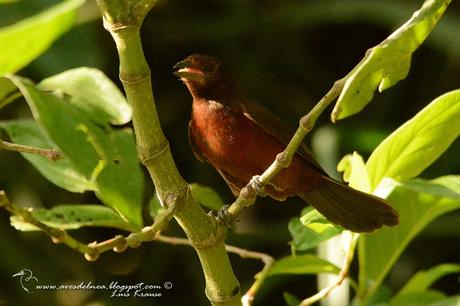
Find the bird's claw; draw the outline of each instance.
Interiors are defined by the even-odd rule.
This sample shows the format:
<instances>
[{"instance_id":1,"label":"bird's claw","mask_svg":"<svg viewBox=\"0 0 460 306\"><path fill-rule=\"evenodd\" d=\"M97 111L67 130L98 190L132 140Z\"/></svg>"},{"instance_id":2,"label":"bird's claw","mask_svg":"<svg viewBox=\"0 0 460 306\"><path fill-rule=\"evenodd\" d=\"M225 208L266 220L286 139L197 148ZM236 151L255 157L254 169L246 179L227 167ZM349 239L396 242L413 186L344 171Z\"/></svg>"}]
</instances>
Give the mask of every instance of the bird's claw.
<instances>
[{"instance_id":1,"label":"bird's claw","mask_svg":"<svg viewBox=\"0 0 460 306\"><path fill-rule=\"evenodd\" d=\"M263 197L267 195L266 190L265 192L265 187L260 180L260 175L256 175L252 177L249 183L259 195Z\"/></svg>"},{"instance_id":2,"label":"bird's claw","mask_svg":"<svg viewBox=\"0 0 460 306\"><path fill-rule=\"evenodd\" d=\"M229 228L231 227L232 220L233 221L229 213L228 212L228 208L231 206L229 205L224 205L217 213L217 220L224 225Z\"/></svg>"}]
</instances>

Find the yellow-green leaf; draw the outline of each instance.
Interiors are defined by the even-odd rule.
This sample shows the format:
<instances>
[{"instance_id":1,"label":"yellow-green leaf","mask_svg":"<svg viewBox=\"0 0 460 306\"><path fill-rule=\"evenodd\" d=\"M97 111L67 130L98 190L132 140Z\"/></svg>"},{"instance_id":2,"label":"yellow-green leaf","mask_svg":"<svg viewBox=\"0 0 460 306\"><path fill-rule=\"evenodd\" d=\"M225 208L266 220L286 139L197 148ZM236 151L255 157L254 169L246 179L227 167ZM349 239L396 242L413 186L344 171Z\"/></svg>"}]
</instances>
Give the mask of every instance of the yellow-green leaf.
<instances>
[{"instance_id":1,"label":"yellow-green leaf","mask_svg":"<svg viewBox=\"0 0 460 306\"><path fill-rule=\"evenodd\" d=\"M407 76L410 66L412 54L422 43L437 23L452 0L426 0L420 10L414 13L408 21L381 43L368 51L362 61L347 75L345 84L336 104L332 114L332 120L334 121L348 117L362 110L371 100L374 94L374 91L378 88L380 92L392 86Z\"/></svg>"}]
</instances>

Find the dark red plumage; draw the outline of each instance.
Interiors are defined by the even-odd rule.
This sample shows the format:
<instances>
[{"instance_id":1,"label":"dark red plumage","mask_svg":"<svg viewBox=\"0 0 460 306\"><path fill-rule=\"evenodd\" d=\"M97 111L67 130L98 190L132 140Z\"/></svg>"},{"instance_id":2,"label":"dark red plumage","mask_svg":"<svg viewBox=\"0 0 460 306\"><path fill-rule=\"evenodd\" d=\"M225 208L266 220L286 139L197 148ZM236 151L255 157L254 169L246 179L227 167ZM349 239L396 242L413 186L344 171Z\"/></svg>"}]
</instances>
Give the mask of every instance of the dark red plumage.
<instances>
[{"instance_id":1,"label":"dark red plumage","mask_svg":"<svg viewBox=\"0 0 460 306\"><path fill-rule=\"evenodd\" d=\"M238 89L231 75L223 66L220 60L211 56L195 54L175 65L178 71L174 73L181 78L188 88L193 98L192 115L189 127L189 134L193 152L199 160L208 162L221 174L235 195L247 184L254 175L261 174L274 160L277 154L283 150L293 133L277 116L261 105L245 97ZM278 200L284 200L288 197L298 195L317 209L331 221L353 231L360 232L369 232L384 225L394 225L398 223L397 212L381 199L355 190L332 179L326 173L312 157L306 146L302 144L296 153L290 166L279 173L266 188L268 195Z\"/></svg>"}]
</instances>

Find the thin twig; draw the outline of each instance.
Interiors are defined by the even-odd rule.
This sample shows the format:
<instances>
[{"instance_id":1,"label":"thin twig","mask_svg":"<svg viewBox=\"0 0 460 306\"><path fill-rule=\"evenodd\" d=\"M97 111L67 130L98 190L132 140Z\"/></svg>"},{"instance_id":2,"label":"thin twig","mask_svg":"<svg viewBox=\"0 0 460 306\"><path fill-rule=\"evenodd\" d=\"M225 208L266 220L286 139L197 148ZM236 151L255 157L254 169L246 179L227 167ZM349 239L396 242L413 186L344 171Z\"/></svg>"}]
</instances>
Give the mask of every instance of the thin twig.
<instances>
[{"instance_id":1,"label":"thin twig","mask_svg":"<svg viewBox=\"0 0 460 306\"><path fill-rule=\"evenodd\" d=\"M242 302L243 306L248 306L252 305L252 303L258 291L265 280L268 276L268 273L270 269L274 262L274 259L270 256L271 261L264 261L265 264L263 270L260 272L255 276L256 280L246 293L244 294L242 298Z\"/></svg>"},{"instance_id":2,"label":"thin twig","mask_svg":"<svg viewBox=\"0 0 460 306\"><path fill-rule=\"evenodd\" d=\"M145 227L139 232L132 233L125 237L120 235L108 240L98 243L96 241L88 244L83 243L75 239L64 230L51 227L34 218L30 211L19 207L11 203L5 194L5 192L0 190L0 207L4 208L21 219L21 221L32 224L43 231L47 235L51 238L54 243L63 243L75 250L83 254L88 261L95 261L101 253L111 250L118 252L122 252L129 247L134 248L138 247L143 242L153 240L155 236L173 217L175 210L175 203L170 204L167 210L157 216L154 223L150 226Z\"/></svg>"},{"instance_id":3,"label":"thin twig","mask_svg":"<svg viewBox=\"0 0 460 306\"><path fill-rule=\"evenodd\" d=\"M314 295L308 298L303 300L298 306L308 306L328 296L329 293L337 287L341 285L343 281L347 278L351 265L354 255L359 235L358 233L352 233L352 238L346 254L344 259L345 259L344 265L341 270L338 278L336 282L331 284L320 291Z\"/></svg>"},{"instance_id":4,"label":"thin twig","mask_svg":"<svg viewBox=\"0 0 460 306\"><path fill-rule=\"evenodd\" d=\"M245 206L249 206L255 203L257 195L257 190L263 190L266 185L284 168L289 166L296 151L306 135L312 130L317 119L320 115L340 94L347 78L346 76L334 83L333 87L329 91L313 108L309 113L301 118L299 126L297 130L291 139L284 151L277 155L275 160L260 176L256 176L243 188L242 188L238 197L229 207L225 216L225 222L231 222Z\"/></svg>"},{"instance_id":5,"label":"thin twig","mask_svg":"<svg viewBox=\"0 0 460 306\"><path fill-rule=\"evenodd\" d=\"M47 158L50 160L54 161L58 160L62 158L58 150L56 149L46 149L30 146L12 143L1 140L0 141L0 150L6 150L24 153L29 153L39 155Z\"/></svg>"},{"instance_id":6,"label":"thin twig","mask_svg":"<svg viewBox=\"0 0 460 306\"><path fill-rule=\"evenodd\" d=\"M21 221L32 224L33 225L41 230L52 239L53 242L58 243L63 243L76 250L80 252L80 253L94 255L94 250L90 247L76 240L70 236L63 230L51 227L35 219L32 215L30 211L17 206L11 203L6 195L4 191L0 191L0 207L4 208L12 214L20 218Z\"/></svg>"},{"instance_id":7,"label":"thin twig","mask_svg":"<svg viewBox=\"0 0 460 306\"><path fill-rule=\"evenodd\" d=\"M274 258L267 254L259 252L252 251L234 246L229 245L225 245L226 250L230 253L236 254L243 258L249 258L261 260L264 264L263 270L256 275L256 280L252 286L242 298L242 302L244 306L248 306L251 305L256 293L262 284L265 279L268 275L268 271L274 262ZM181 245L192 246L189 240L184 238L167 236L157 234L154 239L154 240L174 245Z\"/></svg>"},{"instance_id":8,"label":"thin twig","mask_svg":"<svg viewBox=\"0 0 460 306\"><path fill-rule=\"evenodd\" d=\"M261 260L265 265L271 264L275 261L270 255L260 252L252 251L234 246L229 245L225 245L225 247L228 252L236 254L243 258L248 258ZM189 240L185 238L178 237L166 236L161 234L157 234L154 239L154 240L174 245L181 245L192 246Z\"/></svg>"}]
</instances>

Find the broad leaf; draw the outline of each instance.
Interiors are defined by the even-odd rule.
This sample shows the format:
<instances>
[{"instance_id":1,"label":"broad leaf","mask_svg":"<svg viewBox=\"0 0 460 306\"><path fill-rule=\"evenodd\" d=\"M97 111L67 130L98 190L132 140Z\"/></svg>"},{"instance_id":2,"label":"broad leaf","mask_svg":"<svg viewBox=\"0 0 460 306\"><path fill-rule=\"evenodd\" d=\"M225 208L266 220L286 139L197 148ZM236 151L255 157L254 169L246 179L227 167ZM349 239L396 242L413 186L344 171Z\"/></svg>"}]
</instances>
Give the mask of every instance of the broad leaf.
<instances>
[{"instance_id":1,"label":"broad leaf","mask_svg":"<svg viewBox=\"0 0 460 306\"><path fill-rule=\"evenodd\" d=\"M362 157L356 152L352 153L354 154L349 154L343 157L337 167L338 172L343 172L344 181L349 182L350 186L356 189L367 193L371 192L369 176Z\"/></svg>"},{"instance_id":2,"label":"broad leaf","mask_svg":"<svg viewBox=\"0 0 460 306\"><path fill-rule=\"evenodd\" d=\"M420 180L409 181L403 184L399 184L389 179L385 179L376 191L378 193L381 188L392 192L386 199L400 213L400 225L393 227L386 227L372 234L362 234L359 241L359 260L360 268L359 281L361 294L367 298L372 296L400 255L414 237L436 218L448 212L460 208L460 188L455 190L449 189L453 185L457 186L460 181L460 176L449 176L430 181ZM449 185L443 183L449 181Z\"/></svg>"},{"instance_id":3,"label":"broad leaf","mask_svg":"<svg viewBox=\"0 0 460 306\"><path fill-rule=\"evenodd\" d=\"M51 227L68 230L77 229L83 227L109 227L116 228L128 231L134 231L137 229L122 219L115 211L110 208L99 205L91 205L60 205L48 210L49 209L34 209L32 212L32 216L43 223ZM39 229L29 223L21 221L17 216L11 216L11 223L17 230L26 231L37 230Z\"/></svg>"},{"instance_id":4,"label":"broad leaf","mask_svg":"<svg viewBox=\"0 0 460 306\"><path fill-rule=\"evenodd\" d=\"M267 275L288 274L307 274L330 273L339 273L340 269L331 263L317 257L313 255L308 254L306 255L301 255L293 257L286 257L276 261L274 263L269 270Z\"/></svg>"},{"instance_id":5,"label":"broad leaf","mask_svg":"<svg viewBox=\"0 0 460 306\"><path fill-rule=\"evenodd\" d=\"M292 294L288 292L283 292L283 296L284 300L285 301L287 306L297 306L302 302L297 297Z\"/></svg>"},{"instance_id":6,"label":"broad leaf","mask_svg":"<svg viewBox=\"0 0 460 306\"><path fill-rule=\"evenodd\" d=\"M456 90L445 94L437 98L427 106L414 117L400 127L382 142L375 150L370 157L366 165L370 178L372 189L380 182L383 177L389 177L399 181L403 181L415 177L436 160L460 134L460 90Z\"/></svg>"},{"instance_id":7,"label":"broad leaf","mask_svg":"<svg viewBox=\"0 0 460 306\"><path fill-rule=\"evenodd\" d=\"M123 95L111 80L103 73L97 69L84 67L70 70L43 80L38 84L38 88L44 90L50 90L71 96L70 103L83 110L86 116L95 122L103 124L109 122L113 124L125 124L131 120L131 109Z\"/></svg>"},{"instance_id":8,"label":"broad leaf","mask_svg":"<svg viewBox=\"0 0 460 306\"><path fill-rule=\"evenodd\" d=\"M8 27L0 28L0 76L6 73L13 73L25 66L42 53L60 36L71 28L75 19L78 7L86 1L82 0L67 0L41 13L29 18L20 21Z\"/></svg>"},{"instance_id":9,"label":"broad leaf","mask_svg":"<svg viewBox=\"0 0 460 306\"><path fill-rule=\"evenodd\" d=\"M16 86L9 81L10 80L0 78L0 109L9 104L16 95L14 94L18 92Z\"/></svg>"},{"instance_id":10,"label":"broad leaf","mask_svg":"<svg viewBox=\"0 0 460 306\"><path fill-rule=\"evenodd\" d=\"M426 306L459 306L460 304L460 295L457 295L432 303Z\"/></svg>"},{"instance_id":11,"label":"broad leaf","mask_svg":"<svg viewBox=\"0 0 460 306\"><path fill-rule=\"evenodd\" d=\"M61 159L57 161L53 161L38 155L26 153L21 153L43 176L56 185L71 192L83 192L89 190L96 190L96 185L79 172L67 158ZM45 136L35 121L26 119L4 122L0 122L0 127L6 131L11 140L15 143L27 145L47 149L58 147Z\"/></svg>"},{"instance_id":12,"label":"broad leaf","mask_svg":"<svg viewBox=\"0 0 460 306\"><path fill-rule=\"evenodd\" d=\"M438 291L432 290L413 292L403 295L394 298L390 301L389 306L427 306L433 303L444 299L445 295Z\"/></svg>"},{"instance_id":13,"label":"broad leaf","mask_svg":"<svg viewBox=\"0 0 460 306\"><path fill-rule=\"evenodd\" d=\"M425 39L434 27L451 1L452 0L426 0L420 10L414 13L408 21L381 43L369 50L364 58L348 75L343 89L339 97L332 114L332 120L334 121L348 117L360 111L370 102L377 87L380 92L392 86L407 76L410 66L412 54L420 45Z\"/></svg>"},{"instance_id":14,"label":"broad leaf","mask_svg":"<svg viewBox=\"0 0 460 306\"><path fill-rule=\"evenodd\" d=\"M395 297L396 298L410 293L422 291L427 289L435 282L442 277L448 274L456 273L460 273L460 264L442 264L425 271L420 271L415 274L404 286L398 293Z\"/></svg>"},{"instance_id":15,"label":"broad leaf","mask_svg":"<svg viewBox=\"0 0 460 306\"><path fill-rule=\"evenodd\" d=\"M161 213L164 209L162 206L161 202L156 193L155 193L150 200L148 204L149 213L152 219L154 220L159 213Z\"/></svg>"},{"instance_id":16,"label":"broad leaf","mask_svg":"<svg viewBox=\"0 0 460 306\"><path fill-rule=\"evenodd\" d=\"M143 186L143 177L137 156L134 139L131 131L126 129L116 130L108 126L104 128L91 121L82 110L69 103L70 96L41 91L31 81L13 76L8 77L19 89L24 96L31 109L33 114L46 138L51 140L78 173L97 187L93 189L102 201L117 211L132 224L140 228L142 226L141 213Z\"/></svg>"},{"instance_id":17,"label":"broad leaf","mask_svg":"<svg viewBox=\"0 0 460 306\"><path fill-rule=\"evenodd\" d=\"M198 184L199 183L193 183L189 185L193 198L199 203L203 206L216 211L223 207L225 204L217 192L215 192L212 188Z\"/></svg>"},{"instance_id":18,"label":"broad leaf","mask_svg":"<svg viewBox=\"0 0 460 306\"><path fill-rule=\"evenodd\" d=\"M288 229L292 237L291 246L295 251L304 251L318 246L321 242L325 241L341 232L343 229L331 223L321 214L316 210L309 206L304 209L301 214L301 218L292 218L288 225Z\"/></svg>"}]
</instances>

